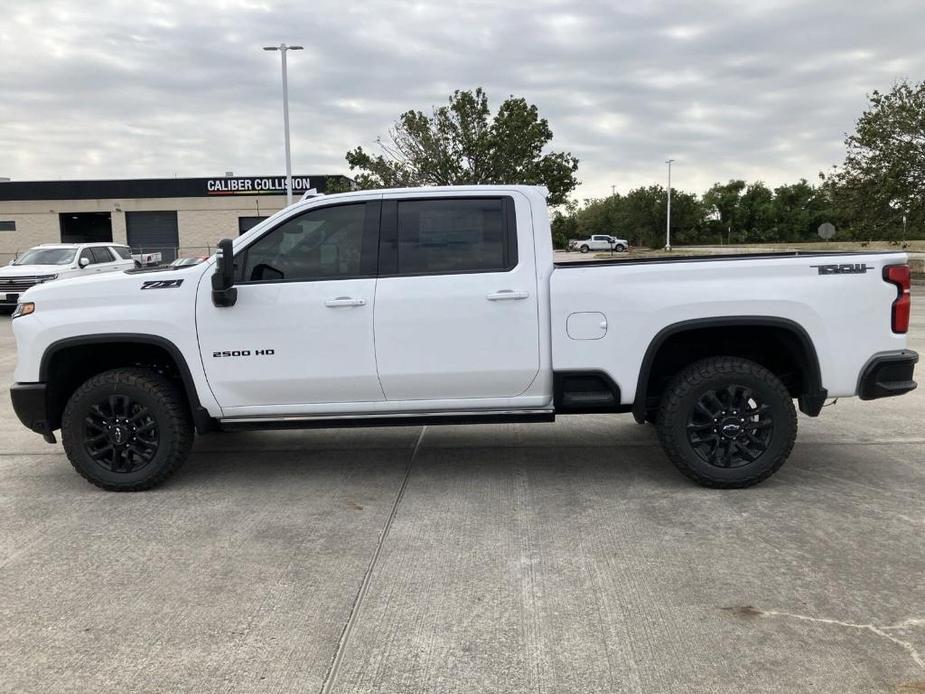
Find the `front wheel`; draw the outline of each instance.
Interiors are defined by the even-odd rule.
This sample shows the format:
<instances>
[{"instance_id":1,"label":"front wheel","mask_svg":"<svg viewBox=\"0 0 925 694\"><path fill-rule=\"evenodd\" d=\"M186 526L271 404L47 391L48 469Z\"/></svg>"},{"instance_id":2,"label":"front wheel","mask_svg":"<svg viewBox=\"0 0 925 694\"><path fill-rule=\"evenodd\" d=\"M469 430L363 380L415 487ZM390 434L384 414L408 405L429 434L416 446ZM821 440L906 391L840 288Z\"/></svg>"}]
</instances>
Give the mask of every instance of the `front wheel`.
<instances>
[{"instance_id":1,"label":"front wheel","mask_svg":"<svg viewBox=\"0 0 925 694\"><path fill-rule=\"evenodd\" d=\"M62 440L66 455L78 473L94 485L110 491L141 491L157 486L180 467L188 456L193 441L194 431L189 411L182 394L176 385L155 372L138 368L124 368L109 371L93 376L77 389L66 404L62 420Z\"/></svg>"},{"instance_id":2,"label":"front wheel","mask_svg":"<svg viewBox=\"0 0 925 694\"><path fill-rule=\"evenodd\" d=\"M626 246L623 244L617 244L616 243L615 248L616 251L621 253L626 251Z\"/></svg>"},{"instance_id":3,"label":"front wheel","mask_svg":"<svg viewBox=\"0 0 925 694\"><path fill-rule=\"evenodd\" d=\"M657 432L664 450L673 463L683 474L705 486L717 488L744 488L760 483L779 469L787 459L794 443L797 429L797 420L792 398L783 383L763 366L746 359L730 357L715 357L694 363L678 374L664 392L657 417Z\"/></svg>"},{"instance_id":4,"label":"front wheel","mask_svg":"<svg viewBox=\"0 0 925 694\"><path fill-rule=\"evenodd\" d=\"M583 253L588 253L590 249L588 245L582 245L580 248L580 252Z\"/></svg>"}]
</instances>

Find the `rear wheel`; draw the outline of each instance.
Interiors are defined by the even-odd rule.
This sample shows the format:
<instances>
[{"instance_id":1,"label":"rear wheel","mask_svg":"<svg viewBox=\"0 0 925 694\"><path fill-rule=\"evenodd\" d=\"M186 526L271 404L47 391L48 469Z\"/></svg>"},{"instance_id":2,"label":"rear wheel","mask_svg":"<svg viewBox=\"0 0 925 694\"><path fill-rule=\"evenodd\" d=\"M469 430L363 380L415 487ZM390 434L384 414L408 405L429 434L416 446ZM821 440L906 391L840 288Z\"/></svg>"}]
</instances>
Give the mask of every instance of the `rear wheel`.
<instances>
[{"instance_id":1,"label":"rear wheel","mask_svg":"<svg viewBox=\"0 0 925 694\"><path fill-rule=\"evenodd\" d=\"M186 403L177 386L155 372L136 367L108 371L92 377L77 389L66 404L62 420L62 438L65 451L76 471L96 486L112 491L141 491L157 486L182 465L188 456L193 440L193 427Z\"/></svg>"},{"instance_id":2,"label":"rear wheel","mask_svg":"<svg viewBox=\"0 0 925 694\"><path fill-rule=\"evenodd\" d=\"M742 358L718 357L696 362L677 375L663 394L656 424L660 441L667 455L681 472L702 485L718 488L743 488L759 483L778 470L790 454L797 431L796 413L790 393L776 376L757 363Z\"/></svg>"},{"instance_id":3,"label":"rear wheel","mask_svg":"<svg viewBox=\"0 0 925 694\"><path fill-rule=\"evenodd\" d=\"M588 245L585 244L580 247L580 252L583 253L588 253L590 249Z\"/></svg>"}]
</instances>

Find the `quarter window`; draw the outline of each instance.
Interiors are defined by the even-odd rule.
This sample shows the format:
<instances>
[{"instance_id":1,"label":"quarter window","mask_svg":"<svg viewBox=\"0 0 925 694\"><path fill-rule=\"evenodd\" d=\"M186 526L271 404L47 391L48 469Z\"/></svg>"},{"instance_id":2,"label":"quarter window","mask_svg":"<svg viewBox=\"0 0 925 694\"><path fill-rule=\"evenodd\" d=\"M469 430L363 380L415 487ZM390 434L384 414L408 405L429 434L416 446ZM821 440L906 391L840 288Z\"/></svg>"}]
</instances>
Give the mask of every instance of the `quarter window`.
<instances>
[{"instance_id":1,"label":"quarter window","mask_svg":"<svg viewBox=\"0 0 925 694\"><path fill-rule=\"evenodd\" d=\"M313 209L280 225L247 247L243 263L242 282L291 281L355 278L375 275L378 251L379 202L341 205Z\"/></svg>"},{"instance_id":2,"label":"quarter window","mask_svg":"<svg viewBox=\"0 0 925 694\"><path fill-rule=\"evenodd\" d=\"M516 239L512 211L508 212L502 198L480 199L474 197L448 200L411 200L398 202L397 257L397 272L401 275L507 271L516 265Z\"/></svg>"},{"instance_id":3,"label":"quarter window","mask_svg":"<svg viewBox=\"0 0 925 694\"><path fill-rule=\"evenodd\" d=\"M127 260L132 260L131 251L128 247L116 246L112 247L112 248L120 258Z\"/></svg>"}]
</instances>

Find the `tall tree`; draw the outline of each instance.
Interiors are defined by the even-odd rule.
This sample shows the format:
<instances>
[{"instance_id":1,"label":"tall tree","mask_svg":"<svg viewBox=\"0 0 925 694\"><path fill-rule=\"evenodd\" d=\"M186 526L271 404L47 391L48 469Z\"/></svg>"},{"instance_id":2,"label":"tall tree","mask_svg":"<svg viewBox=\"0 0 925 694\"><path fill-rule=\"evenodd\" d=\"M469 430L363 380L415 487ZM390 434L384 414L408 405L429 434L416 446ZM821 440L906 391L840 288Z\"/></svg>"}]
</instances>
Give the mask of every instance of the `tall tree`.
<instances>
[{"instance_id":1,"label":"tall tree","mask_svg":"<svg viewBox=\"0 0 925 694\"><path fill-rule=\"evenodd\" d=\"M727 184L716 183L702 196L703 204L707 211L713 214L713 221L725 236L725 242L730 243L734 231L738 229L740 218L739 204L741 195L746 187L745 180L730 180Z\"/></svg>"},{"instance_id":2,"label":"tall tree","mask_svg":"<svg viewBox=\"0 0 925 694\"><path fill-rule=\"evenodd\" d=\"M856 131L846 138L847 155L843 164L826 177L829 190L836 204L850 221L856 237L896 237L902 226L902 216L907 215L911 233L925 233L925 81L916 84L904 81L897 84L887 93L873 92L869 98L869 105L857 122Z\"/></svg>"},{"instance_id":3,"label":"tall tree","mask_svg":"<svg viewBox=\"0 0 925 694\"><path fill-rule=\"evenodd\" d=\"M569 194L579 183L575 177L579 160L568 152L544 152L554 136L546 119L540 117L536 106L528 104L525 99L511 96L501 104L496 114L492 116L487 96L480 87L472 91L455 91L446 105L434 108L430 116L414 110L403 113L385 138L376 139L383 153L372 155L360 147L346 153L346 158L351 170L358 170L357 183L362 188L427 185L488 184L526 184L545 185L549 191L549 202L554 205L565 203Z\"/></svg>"}]
</instances>

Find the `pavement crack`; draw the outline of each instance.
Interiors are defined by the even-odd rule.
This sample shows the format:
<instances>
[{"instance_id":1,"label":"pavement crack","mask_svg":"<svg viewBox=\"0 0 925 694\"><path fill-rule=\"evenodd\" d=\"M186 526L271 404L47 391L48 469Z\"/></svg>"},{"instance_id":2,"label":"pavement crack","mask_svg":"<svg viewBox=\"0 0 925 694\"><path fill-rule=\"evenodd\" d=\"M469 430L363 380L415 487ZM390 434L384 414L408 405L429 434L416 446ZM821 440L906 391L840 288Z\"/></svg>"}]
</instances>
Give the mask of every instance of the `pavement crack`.
<instances>
[{"instance_id":1,"label":"pavement crack","mask_svg":"<svg viewBox=\"0 0 925 694\"><path fill-rule=\"evenodd\" d=\"M322 684L319 694L329 694L333 691L349 642L350 637L357 620L385 542L397 513L398 508L404 495L411 470L416 457L421 447L422 441L427 427L423 426L403 474L402 480L389 514L379 536L378 542L365 573L338 642L338 645Z\"/></svg>"},{"instance_id":2,"label":"pavement crack","mask_svg":"<svg viewBox=\"0 0 925 694\"><path fill-rule=\"evenodd\" d=\"M920 669L925 670L925 660L912 643L898 638L887 632L895 630L903 630L918 626L925 626L925 619L919 618L910 618L898 623L890 625L878 625L870 623L856 623L827 618L817 617L775 610L763 610L749 606L741 607L722 608L744 617L759 616L786 618L815 623L869 631L902 647L909 655Z\"/></svg>"}]
</instances>

